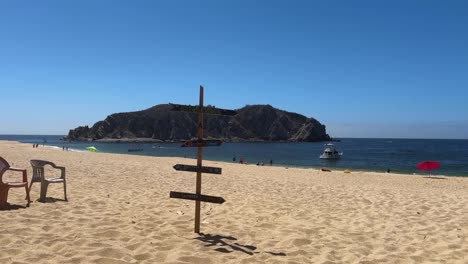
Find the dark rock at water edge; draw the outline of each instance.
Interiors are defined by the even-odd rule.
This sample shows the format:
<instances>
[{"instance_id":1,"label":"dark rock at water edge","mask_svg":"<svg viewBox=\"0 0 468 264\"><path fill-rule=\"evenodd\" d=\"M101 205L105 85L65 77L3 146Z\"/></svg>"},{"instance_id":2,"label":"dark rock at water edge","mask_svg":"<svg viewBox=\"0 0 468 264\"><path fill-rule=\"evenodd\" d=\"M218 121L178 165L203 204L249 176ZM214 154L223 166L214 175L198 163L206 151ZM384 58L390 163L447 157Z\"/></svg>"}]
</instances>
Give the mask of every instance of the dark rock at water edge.
<instances>
[{"instance_id":1,"label":"dark rock at water edge","mask_svg":"<svg viewBox=\"0 0 468 264\"><path fill-rule=\"evenodd\" d=\"M309 142L330 140L324 125L313 118L308 118L302 115L277 109L269 105L249 105L236 110L238 114L234 116L204 115L204 137L211 139L221 139L227 141L304 141ZM137 141L142 142L179 141L191 139L197 137L197 125L198 115L194 113L170 111L173 107L169 104L161 104L142 111L112 114L102 121L95 123L92 127L82 126L70 130L65 140L78 141L99 141L120 142Z\"/></svg>"}]
</instances>

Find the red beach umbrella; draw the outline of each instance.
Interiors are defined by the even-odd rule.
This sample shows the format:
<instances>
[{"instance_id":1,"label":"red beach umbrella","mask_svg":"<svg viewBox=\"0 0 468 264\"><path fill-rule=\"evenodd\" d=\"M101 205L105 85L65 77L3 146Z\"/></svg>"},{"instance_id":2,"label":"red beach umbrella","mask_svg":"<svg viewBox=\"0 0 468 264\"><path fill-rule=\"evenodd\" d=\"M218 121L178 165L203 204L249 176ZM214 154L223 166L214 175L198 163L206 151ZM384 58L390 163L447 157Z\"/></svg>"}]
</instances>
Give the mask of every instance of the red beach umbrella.
<instances>
[{"instance_id":1,"label":"red beach umbrella","mask_svg":"<svg viewBox=\"0 0 468 264\"><path fill-rule=\"evenodd\" d=\"M424 161L420 163L419 163L416 165L417 169L421 170L428 171L434 170L440 167L440 163L436 161Z\"/></svg>"}]
</instances>

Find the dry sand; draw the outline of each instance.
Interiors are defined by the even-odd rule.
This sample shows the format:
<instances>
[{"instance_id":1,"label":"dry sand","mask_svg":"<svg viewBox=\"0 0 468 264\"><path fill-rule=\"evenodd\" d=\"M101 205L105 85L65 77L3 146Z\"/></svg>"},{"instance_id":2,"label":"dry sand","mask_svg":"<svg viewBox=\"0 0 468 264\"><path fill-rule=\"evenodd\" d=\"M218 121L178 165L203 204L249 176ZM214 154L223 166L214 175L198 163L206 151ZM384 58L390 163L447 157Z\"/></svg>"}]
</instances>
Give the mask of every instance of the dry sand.
<instances>
[{"instance_id":1,"label":"dry sand","mask_svg":"<svg viewBox=\"0 0 468 264\"><path fill-rule=\"evenodd\" d=\"M11 189L8 201L18 209L0 211L0 263L292 263L468 263L468 178L454 177L443 179L426 178L422 176L353 172L347 175L341 171L323 172L312 169L301 169L233 164L218 162L204 162L204 165L222 167L223 175L203 175L202 194L225 197L226 201L223 205L202 203L202 234L193 234L194 202L169 198L169 191L194 192L195 173L175 171L172 167L175 163L196 164L194 159L150 157L112 154L68 152L41 147L34 150L30 144L0 141L0 155L9 161L12 166L27 168L31 177L30 159L42 159L52 161L67 168L69 202L59 201L64 196L61 184L50 185L48 196L54 198L45 203L38 202L40 184L34 183L31 192L32 202L30 208L17 208L24 205L24 189Z\"/></svg>"}]
</instances>

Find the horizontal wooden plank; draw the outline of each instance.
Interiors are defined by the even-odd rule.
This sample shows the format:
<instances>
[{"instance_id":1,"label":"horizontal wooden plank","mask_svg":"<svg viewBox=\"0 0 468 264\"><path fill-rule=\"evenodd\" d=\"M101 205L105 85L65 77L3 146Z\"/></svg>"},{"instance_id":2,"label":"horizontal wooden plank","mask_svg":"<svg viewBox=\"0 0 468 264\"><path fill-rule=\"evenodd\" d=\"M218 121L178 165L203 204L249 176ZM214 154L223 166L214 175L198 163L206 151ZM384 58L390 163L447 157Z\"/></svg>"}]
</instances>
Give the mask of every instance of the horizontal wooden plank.
<instances>
[{"instance_id":1,"label":"horizontal wooden plank","mask_svg":"<svg viewBox=\"0 0 468 264\"><path fill-rule=\"evenodd\" d=\"M216 167L201 166L200 170L198 166L191 165L177 164L173 166L173 168L178 171L182 171L197 172L199 171L203 173L217 174L221 174L223 169Z\"/></svg>"},{"instance_id":2,"label":"horizontal wooden plank","mask_svg":"<svg viewBox=\"0 0 468 264\"><path fill-rule=\"evenodd\" d=\"M225 115L232 116L237 114L237 112L233 110L224 109L212 107L204 107L203 109L203 113L207 114L220 115ZM173 108L172 107L172 111L179 111L188 112L199 113L200 109L199 106L183 105L175 104L171 104Z\"/></svg>"},{"instance_id":3,"label":"horizontal wooden plank","mask_svg":"<svg viewBox=\"0 0 468 264\"><path fill-rule=\"evenodd\" d=\"M171 191L170 194L170 198L184 199L188 200L192 200L206 202L221 204L225 202L225 200L221 197L212 196L195 194L191 193L177 192Z\"/></svg>"},{"instance_id":4,"label":"horizontal wooden plank","mask_svg":"<svg viewBox=\"0 0 468 264\"><path fill-rule=\"evenodd\" d=\"M218 146L222 145L223 141L221 140L188 140L190 141L186 141L180 146L183 147L196 147L201 146L203 147Z\"/></svg>"}]
</instances>

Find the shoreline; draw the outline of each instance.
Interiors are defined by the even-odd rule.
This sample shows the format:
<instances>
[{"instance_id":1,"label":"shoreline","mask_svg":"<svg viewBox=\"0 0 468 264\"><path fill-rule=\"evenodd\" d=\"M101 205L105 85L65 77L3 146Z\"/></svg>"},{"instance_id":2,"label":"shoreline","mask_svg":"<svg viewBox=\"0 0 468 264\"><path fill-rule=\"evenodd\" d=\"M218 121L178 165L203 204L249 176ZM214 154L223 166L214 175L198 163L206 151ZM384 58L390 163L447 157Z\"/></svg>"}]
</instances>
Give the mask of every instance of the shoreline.
<instances>
[{"instance_id":1,"label":"shoreline","mask_svg":"<svg viewBox=\"0 0 468 264\"><path fill-rule=\"evenodd\" d=\"M392 174L399 175L412 176L429 177L433 177L468 178L468 176L458 175L431 174L423 174L404 172L392 171L388 173L384 171L380 171L372 170L364 168L356 168L352 169L341 167L343 168L331 167L324 167L291 165L279 163L275 164L272 166L266 164L266 162L264 166L258 166L254 163L239 164L239 162L233 162L222 160L218 160L204 159L204 161L213 162L218 162L230 164L248 165L258 167L276 167L288 169L290 168L297 169L309 169L319 171L321 171L322 168L331 170L331 172L343 172L344 170L348 170L352 173L372 173L384 175ZM134 156L156 157L169 158L183 158L178 156L160 156L142 155L125 153L107 152L99 151L98 153L123 155ZM62 151L61 147L52 145L46 145L42 147L48 147L54 150L58 150ZM89 151L77 149L70 149L70 151L75 152L88 153ZM16 141L6 141L9 142L15 142L19 144L29 144ZM185 158L186 159L194 159L192 158ZM1 142L5 140L0 140Z\"/></svg>"},{"instance_id":2,"label":"shoreline","mask_svg":"<svg viewBox=\"0 0 468 264\"><path fill-rule=\"evenodd\" d=\"M321 170L322 168L337 172L346 170L350 170L352 173L361 172L372 173L385 174L394 174L412 176L420 176L427 177L431 176L442 177L455 177L468 178L468 175L450 174L449 175L443 174L428 174L394 170L392 170L388 173L383 169L381 171L364 168L329 167L323 166L310 166L292 165L281 163L277 163L272 165L275 167L291 168L306 169L310 169ZM123 153L113 152L107 152L99 151L100 153L113 154L117 154L135 156L157 157L178 158L183 158L178 156L159 156L143 155ZM240 164L237 162L231 162L228 160L223 160L221 159L217 160L203 159L212 162L223 162L229 164ZM293 142L227 142L230 143L263 143L267 144L274 143L295 143ZM61 147L53 145L45 145L46 148L48 146L54 149L61 150ZM71 148L70 150L76 152L88 152L88 151L79 149L75 149ZM16 142L20 144L29 144L16 141L8 141L11 142ZM254 163L247 163L246 165L257 165ZM268 163L264 163L264 167L269 167ZM158 142L161 143L178 143L176 142ZM115 142L98 142L101 143L117 143ZM138 142L141 143L155 143L153 142ZM81 143L84 143L88 141L78 141ZM127 142L120 142L123 143L129 143Z\"/></svg>"},{"instance_id":3,"label":"shoreline","mask_svg":"<svg viewBox=\"0 0 468 264\"><path fill-rule=\"evenodd\" d=\"M271 142L255 143L237 143L225 142L225 151L208 152L208 157L212 160L231 162L233 158L243 156L250 162L256 163L263 161L266 165L272 157L276 166L310 168L328 168L334 170L345 170L374 172L385 173L389 168L392 173L415 175L438 175L448 177L468 177L468 167L463 155L452 156L456 151L458 143L445 142L450 146L450 155L448 156L442 152L426 153L421 147L421 143L417 143L405 150L406 143L398 143L398 138L393 141L381 141L362 143L344 138L344 145L337 145L340 150L344 150L346 156L337 162L331 162L319 160L312 153L320 154L322 143L289 143L285 142L275 143ZM75 142L70 144L59 140L59 136L51 136L47 144L61 147L66 146L79 150L84 150L86 146L96 145L99 150L104 150L110 153L123 153L154 156L179 157L191 156L192 150L175 150L178 143L107 143ZM417 170L415 164L427 159L440 161L441 167L431 173ZM16 139L14 135L3 140L15 140L28 143L33 142L43 144L36 136L30 136L23 139ZM378 152L374 150L375 159L367 153L366 147L370 147L371 151L376 144L381 148ZM126 149L142 149L142 152L129 153ZM438 143L433 139L431 144L437 147L444 143ZM362 144L364 148L360 151L355 147ZM158 144L162 146L161 150L157 150ZM291 151L291 156L283 155ZM408 155L408 160L402 156L399 155ZM466 141L460 146L467 146ZM353 149L353 153L346 151ZM283 151L283 147L289 151Z\"/></svg>"}]
</instances>

